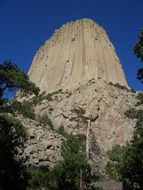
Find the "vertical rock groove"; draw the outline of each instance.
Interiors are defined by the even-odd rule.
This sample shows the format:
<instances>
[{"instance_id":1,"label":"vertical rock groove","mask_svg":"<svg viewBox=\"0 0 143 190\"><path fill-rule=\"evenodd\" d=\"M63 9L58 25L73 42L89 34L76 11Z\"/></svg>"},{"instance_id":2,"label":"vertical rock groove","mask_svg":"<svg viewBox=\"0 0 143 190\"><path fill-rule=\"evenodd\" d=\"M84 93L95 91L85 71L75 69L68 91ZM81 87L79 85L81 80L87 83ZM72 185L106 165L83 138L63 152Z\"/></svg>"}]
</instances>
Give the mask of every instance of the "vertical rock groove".
<instances>
[{"instance_id":1,"label":"vertical rock groove","mask_svg":"<svg viewBox=\"0 0 143 190\"><path fill-rule=\"evenodd\" d=\"M127 84L123 70L114 48L107 35L103 28L96 23L90 19L81 19L74 22L67 23L60 28L54 32L53 36L42 45L35 55L30 69L28 73L30 80L40 87L41 91L46 91L48 92L53 91L59 88L74 88L77 84L82 83L93 78L97 80L100 78L105 81L109 82L118 83L127 86Z\"/></svg>"}]
</instances>

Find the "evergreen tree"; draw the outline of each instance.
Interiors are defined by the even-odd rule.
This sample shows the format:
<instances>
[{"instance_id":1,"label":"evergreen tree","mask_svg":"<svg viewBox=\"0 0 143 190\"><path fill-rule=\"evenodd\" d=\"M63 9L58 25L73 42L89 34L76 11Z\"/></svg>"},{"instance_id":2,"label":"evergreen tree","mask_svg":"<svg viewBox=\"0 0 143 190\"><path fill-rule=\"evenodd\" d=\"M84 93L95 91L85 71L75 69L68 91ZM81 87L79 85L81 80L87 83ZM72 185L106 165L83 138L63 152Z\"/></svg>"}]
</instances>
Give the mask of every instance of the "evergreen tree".
<instances>
[{"instance_id":1,"label":"evergreen tree","mask_svg":"<svg viewBox=\"0 0 143 190\"><path fill-rule=\"evenodd\" d=\"M135 189L142 190L143 188L143 111L141 110L139 111L131 110L127 112L128 117L135 118L138 120L136 124L134 133L133 138L130 143L126 144L126 146L121 147L117 145L110 151L108 153L110 161L107 164L106 168L107 172L111 177L115 179L123 182L123 188L126 190L137 190Z\"/></svg>"},{"instance_id":2,"label":"evergreen tree","mask_svg":"<svg viewBox=\"0 0 143 190\"><path fill-rule=\"evenodd\" d=\"M44 189L51 190L83 190L87 189L88 190L99 189L92 186L91 185L92 182L96 182L99 178L98 174L94 175L91 170L90 166L86 161L86 157L81 148L79 144L78 137L75 136L71 134L67 134L66 132L62 133L64 134L65 139L62 144L61 152L63 159L63 160L56 165L51 171L49 171L43 168L31 168L28 172L29 177L28 178L28 185L27 190L40 190Z\"/></svg>"},{"instance_id":3,"label":"evergreen tree","mask_svg":"<svg viewBox=\"0 0 143 190\"><path fill-rule=\"evenodd\" d=\"M122 147L118 146L112 147L114 148L110 151L108 153L110 161L107 163L106 170L109 175L115 179L123 182L123 189L126 190L143 190L143 110L130 109L124 114L128 117L137 120L132 140L124 146ZM134 52L143 62L143 30L142 30L139 37L139 40L134 47ZM139 69L137 74L137 78L143 82L143 68ZM136 106L143 104L143 96L142 94L138 94L137 98L139 101Z\"/></svg>"},{"instance_id":4,"label":"evergreen tree","mask_svg":"<svg viewBox=\"0 0 143 190\"><path fill-rule=\"evenodd\" d=\"M13 91L19 89L21 89L22 92L27 94L30 93L35 93L33 94L38 95L39 91L39 89L34 83L30 82L28 77L24 72L19 69L17 65L12 63L13 62L8 61L4 61L4 63L2 64L0 64L0 98L1 100L5 91L6 93L6 90Z\"/></svg>"},{"instance_id":5,"label":"evergreen tree","mask_svg":"<svg viewBox=\"0 0 143 190\"><path fill-rule=\"evenodd\" d=\"M138 40L138 41L134 47L134 50L133 48L135 55L136 53L137 57L141 59L142 62L143 60L143 30L141 30ZM141 69L138 69L137 77L143 84L143 68L139 68Z\"/></svg>"},{"instance_id":6,"label":"evergreen tree","mask_svg":"<svg viewBox=\"0 0 143 190\"><path fill-rule=\"evenodd\" d=\"M143 61L143 31L142 29L138 38L138 41L134 47L134 52L137 56L138 57L142 60L140 61Z\"/></svg>"},{"instance_id":7,"label":"evergreen tree","mask_svg":"<svg viewBox=\"0 0 143 190\"><path fill-rule=\"evenodd\" d=\"M25 93L33 93L37 96L39 92L39 88L36 87L33 83L29 81L28 76L22 71L18 68L18 66L8 61L5 61L4 64L0 64L0 120L0 189L5 190L11 190L11 189L15 190L24 189L23 170L23 160L17 157L18 152L21 151L22 154L24 144L26 140L26 131L22 124L16 119L15 118L14 113L17 109L18 108L25 113L26 116L30 113L29 110L30 109L26 110L27 106L26 104L22 107L16 104L9 103L2 97L4 96L6 91L15 91L18 89Z\"/></svg>"},{"instance_id":8,"label":"evergreen tree","mask_svg":"<svg viewBox=\"0 0 143 190\"><path fill-rule=\"evenodd\" d=\"M98 176L93 175L89 166L86 161L86 157L84 153L82 151L80 145L79 147L79 142L77 137L71 134L67 134L66 136L66 140L63 142L62 147L62 151L63 161L62 161L54 167L54 168L51 172L49 178L49 188L54 190L58 189L67 190L76 190L80 189L81 190L88 189L92 189L90 186L91 182L96 181L98 178Z\"/></svg>"},{"instance_id":9,"label":"evergreen tree","mask_svg":"<svg viewBox=\"0 0 143 190\"><path fill-rule=\"evenodd\" d=\"M22 160L16 158L16 156L20 148L22 152L22 149L26 139L26 132L24 128L19 121L18 121L11 116L10 116L7 114L0 114L0 188L4 190L9 190L13 189L16 190L23 189L19 187L21 187L22 177L22 171L23 169L22 164Z\"/></svg>"}]
</instances>

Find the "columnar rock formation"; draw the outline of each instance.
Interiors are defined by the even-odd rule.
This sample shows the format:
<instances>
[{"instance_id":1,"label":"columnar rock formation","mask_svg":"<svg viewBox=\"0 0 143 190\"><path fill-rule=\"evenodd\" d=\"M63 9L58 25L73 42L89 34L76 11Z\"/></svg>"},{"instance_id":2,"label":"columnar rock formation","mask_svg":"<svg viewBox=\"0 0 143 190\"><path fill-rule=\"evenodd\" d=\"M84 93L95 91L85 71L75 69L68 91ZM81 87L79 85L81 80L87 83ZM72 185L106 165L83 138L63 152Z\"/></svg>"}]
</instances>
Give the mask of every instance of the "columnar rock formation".
<instances>
[{"instance_id":1,"label":"columnar rock formation","mask_svg":"<svg viewBox=\"0 0 143 190\"><path fill-rule=\"evenodd\" d=\"M82 19L74 22L67 23L67 24L62 26L60 29L56 30L52 37L42 45L36 54L33 60L29 73L30 80L34 82L43 91L52 91L59 88L68 89L75 88L76 85L83 83L88 80L93 78L97 80L100 78L104 81L109 81L123 85L127 86L126 80L119 60L115 52L115 50L106 33L103 28L90 19Z\"/></svg>"},{"instance_id":2,"label":"columnar rock formation","mask_svg":"<svg viewBox=\"0 0 143 190\"><path fill-rule=\"evenodd\" d=\"M62 125L66 132L85 137L88 143L88 155L90 163L93 167L93 169L103 169L107 161L107 152L115 144L123 145L132 138L133 130L136 121L125 117L124 113L131 108L135 108L138 100L136 99L137 93L128 88L126 80L121 65L114 48L103 28L90 19L82 19L67 24L58 29L50 39L39 49L34 58L28 74L30 78L30 80L40 87L41 91L47 91L46 96L43 92L40 97L34 106L36 117L37 120L46 114L53 125L52 130L48 124L45 127L41 122L22 119L24 125L28 130L29 136L24 153L24 157L28 158L28 164L39 166L47 166L51 168L62 159L60 154L61 144L64 137L59 132ZM30 96L28 100L32 103L35 97ZM89 121L90 125L89 127L85 121Z\"/></svg>"}]
</instances>

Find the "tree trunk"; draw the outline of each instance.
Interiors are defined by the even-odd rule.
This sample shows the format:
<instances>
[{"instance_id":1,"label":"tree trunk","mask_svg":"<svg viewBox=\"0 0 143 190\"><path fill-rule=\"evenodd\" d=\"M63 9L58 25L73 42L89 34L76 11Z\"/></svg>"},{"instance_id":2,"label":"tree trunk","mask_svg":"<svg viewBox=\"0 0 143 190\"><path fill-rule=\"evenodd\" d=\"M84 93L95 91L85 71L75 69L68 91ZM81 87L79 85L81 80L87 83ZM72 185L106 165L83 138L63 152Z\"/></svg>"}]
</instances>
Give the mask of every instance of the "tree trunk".
<instances>
[{"instance_id":1,"label":"tree trunk","mask_svg":"<svg viewBox=\"0 0 143 190\"><path fill-rule=\"evenodd\" d=\"M82 179L82 169L80 169L80 186L79 190L83 190L83 189L82 186L83 188Z\"/></svg>"},{"instance_id":2,"label":"tree trunk","mask_svg":"<svg viewBox=\"0 0 143 190\"><path fill-rule=\"evenodd\" d=\"M91 123L90 125L91 122L89 118L88 120L87 130L86 137L86 160L90 159L89 158L89 133L90 127Z\"/></svg>"}]
</instances>

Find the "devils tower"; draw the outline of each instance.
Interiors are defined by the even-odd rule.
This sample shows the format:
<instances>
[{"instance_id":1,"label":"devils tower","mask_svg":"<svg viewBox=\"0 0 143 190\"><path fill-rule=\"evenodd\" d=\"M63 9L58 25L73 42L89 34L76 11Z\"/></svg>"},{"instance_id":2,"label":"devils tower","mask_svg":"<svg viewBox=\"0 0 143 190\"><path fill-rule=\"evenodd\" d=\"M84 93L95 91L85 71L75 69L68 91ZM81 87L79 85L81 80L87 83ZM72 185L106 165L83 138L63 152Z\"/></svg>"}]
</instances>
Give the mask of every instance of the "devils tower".
<instances>
[{"instance_id":1,"label":"devils tower","mask_svg":"<svg viewBox=\"0 0 143 190\"><path fill-rule=\"evenodd\" d=\"M113 145L117 144L123 146L126 142L131 140L135 124L135 120L125 117L125 112L131 108L135 108L137 104L137 93L129 88L126 81L123 70L114 48L103 28L90 19L83 19L63 25L60 29L56 30L52 37L39 49L34 58L28 74L31 81L35 83L43 91L47 93L42 93L37 97L30 96L29 100L33 107L36 120L21 119L29 134L29 138L25 147L24 158L28 158L27 162L31 165L44 166L51 168L57 164L61 159L61 144L64 138L59 131L63 128L66 133L73 134L79 137L83 137L84 143L86 147L85 151L89 162L93 170L99 169L103 171L108 159L107 155L107 151L111 149ZM43 118L46 114L48 121L45 127L39 118ZM21 102L23 96L19 97Z\"/></svg>"},{"instance_id":2,"label":"devils tower","mask_svg":"<svg viewBox=\"0 0 143 190\"><path fill-rule=\"evenodd\" d=\"M55 32L51 38L44 43L37 52L34 58L30 69L28 74L31 81L35 83L41 90L46 92L53 91L59 88L66 89L70 89L75 88L76 85L83 83L88 80L93 78L96 80L101 79L104 81L115 83L118 83L122 85L127 86L127 84L123 70L119 59L116 54L114 47L110 41L104 29L92 20L88 19L82 19L74 22L67 23L57 30Z\"/></svg>"}]
</instances>

